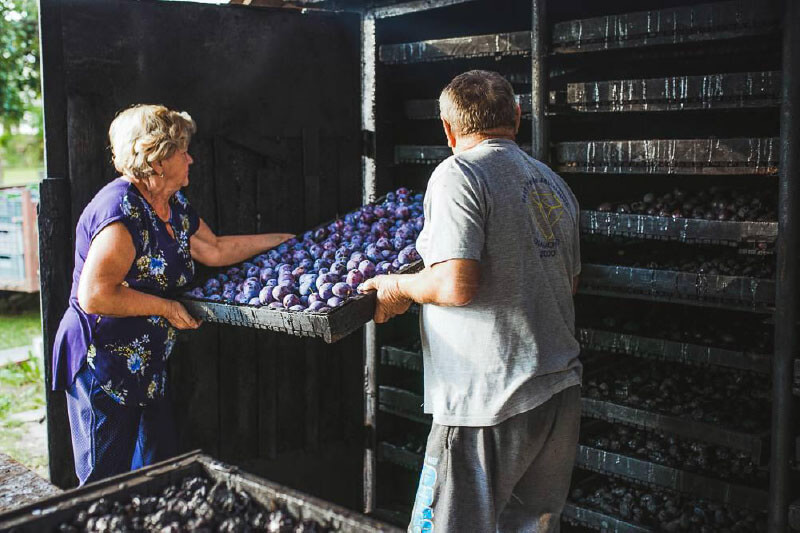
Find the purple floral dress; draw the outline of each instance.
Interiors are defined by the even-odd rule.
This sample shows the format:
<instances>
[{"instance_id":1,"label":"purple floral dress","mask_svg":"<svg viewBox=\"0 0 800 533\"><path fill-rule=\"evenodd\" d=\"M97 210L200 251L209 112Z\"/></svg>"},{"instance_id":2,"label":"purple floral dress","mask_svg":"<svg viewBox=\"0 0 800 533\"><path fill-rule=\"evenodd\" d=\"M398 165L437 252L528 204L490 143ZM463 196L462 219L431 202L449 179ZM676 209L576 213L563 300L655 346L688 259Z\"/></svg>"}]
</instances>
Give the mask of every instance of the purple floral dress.
<instances>
[{"instance_id":1,"label":"purple floral dress","mask_svg":"<svg viewBox=\"0 0 800 533\"><path fill-rule=\"evenodd\" d=\"M104 391L119 404L144 406L164 397L166 387L166 363L176 339L176 331L165 318L158 316L126 317L122 318L84 313L77 301L77 291L81 273L92 239L111 222L122 222L130 233L136 250L136 256L123 284L137 290L159 296L168 297L192 281L195 268L190 253L189 239L199 228L199 217L180 191L169 200L171 211L169 223L175 237L170 236L166 227L134 185L118 177L102 189L86 207L79 220L76 231L75 266L69 306L60 324L54 344L53 363L53 390L67 389L84 363L91 369Z\"/></svg>"}]
</instances>

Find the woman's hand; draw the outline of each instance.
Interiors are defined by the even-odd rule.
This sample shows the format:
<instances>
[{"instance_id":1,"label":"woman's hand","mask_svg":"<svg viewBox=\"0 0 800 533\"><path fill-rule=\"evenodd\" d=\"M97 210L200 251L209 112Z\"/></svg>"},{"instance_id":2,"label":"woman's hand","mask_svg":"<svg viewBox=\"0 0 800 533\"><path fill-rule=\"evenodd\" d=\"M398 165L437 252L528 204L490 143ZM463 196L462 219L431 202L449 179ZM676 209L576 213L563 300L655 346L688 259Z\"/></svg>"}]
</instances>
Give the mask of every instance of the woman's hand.
<instances>
[{"instance_id":1,"label":"woman's hand","mask_svg":"<svg viewBox=\"0 0 800 533\"><path fill-rule=\"evenodd\" d=\"M164 316L172 325L174 327L181 330L192 329L197 329L203 322L191 316L184 306L179 301L169 300L167 306L167 310L164 315Z\"/></svg>"}]
</instances>

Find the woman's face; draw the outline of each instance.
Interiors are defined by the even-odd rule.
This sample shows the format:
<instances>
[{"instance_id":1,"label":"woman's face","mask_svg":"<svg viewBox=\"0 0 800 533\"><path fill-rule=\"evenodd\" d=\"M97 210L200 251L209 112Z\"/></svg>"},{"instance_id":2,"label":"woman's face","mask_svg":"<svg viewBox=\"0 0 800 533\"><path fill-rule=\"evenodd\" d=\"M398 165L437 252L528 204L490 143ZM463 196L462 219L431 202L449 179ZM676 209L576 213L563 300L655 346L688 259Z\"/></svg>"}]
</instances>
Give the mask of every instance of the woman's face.
<instances>
[{"instance_id":1,"label":"woman's face","mask_svg":"<svg viewBox=\"0 0 800 533\"><path fill-rule=\"evenodd\" d=\"M189 166L194 162L188 151L179 149L174 152L172 156L160 162L163 172L163 181L165 188L175 191L187 186L189 182Z\"/></svg>"}]
</instances>

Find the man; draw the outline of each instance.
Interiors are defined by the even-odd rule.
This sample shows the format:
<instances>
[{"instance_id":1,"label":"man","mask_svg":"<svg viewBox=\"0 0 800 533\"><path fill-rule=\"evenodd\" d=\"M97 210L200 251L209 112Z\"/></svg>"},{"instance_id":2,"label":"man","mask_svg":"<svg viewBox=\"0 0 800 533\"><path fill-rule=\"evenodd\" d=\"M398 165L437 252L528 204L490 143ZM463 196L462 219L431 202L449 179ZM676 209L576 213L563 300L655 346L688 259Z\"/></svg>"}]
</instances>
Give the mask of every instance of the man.
<instances>
[{"instance_id":1,"label":"man","mask_svg":"<svg viewBox=\"0 0 800 533\"><path fill-rule=\"evenodd\" d=\"M425 198L425 226L416 244L427 268L418 274L380 276L366 282L361 290L377 290L376 323L405 312L412 301L422 304L421 334L424 357L425 412L434 414L409 532L558 531L561 512L568 490L579 430L581 365L574 330L573 296L580 268L577 201L567 185L548 167L524 153L514 142L521 116L510 84L497 73L475 70L456 76L440 95L441 120L453 154L433 171Z\"/></svg>"}]
</instances>

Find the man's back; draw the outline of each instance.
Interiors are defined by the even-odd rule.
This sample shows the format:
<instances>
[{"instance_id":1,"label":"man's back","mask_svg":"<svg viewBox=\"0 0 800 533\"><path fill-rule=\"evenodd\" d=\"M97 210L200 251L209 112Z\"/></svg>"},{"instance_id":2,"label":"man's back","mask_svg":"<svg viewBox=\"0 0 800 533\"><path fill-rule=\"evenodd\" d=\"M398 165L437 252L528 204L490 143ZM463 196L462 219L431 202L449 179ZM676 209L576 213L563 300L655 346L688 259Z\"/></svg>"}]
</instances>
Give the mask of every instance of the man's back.
<instances>
[{"instance_id":1,"label":"man's back","mask_svg":"<svg viewBox=\"0 0 800 533\"><path fill-rule=\"evenodd\" d=\"M572 300L572 280L580 271L577 200L564 182L552 170L523 153L512 140L490 139L443 162L431 176L425 201L426 225L416 244L427 266L454 258L479 260L481 276L479 289L469 305L462 307L424 306L421 320L425 373L425 407L440 425L492 426L511 416L535 408L557 392L580 382L579 346L574 337L574 308Z\"/></svg>"}]
</instances>

